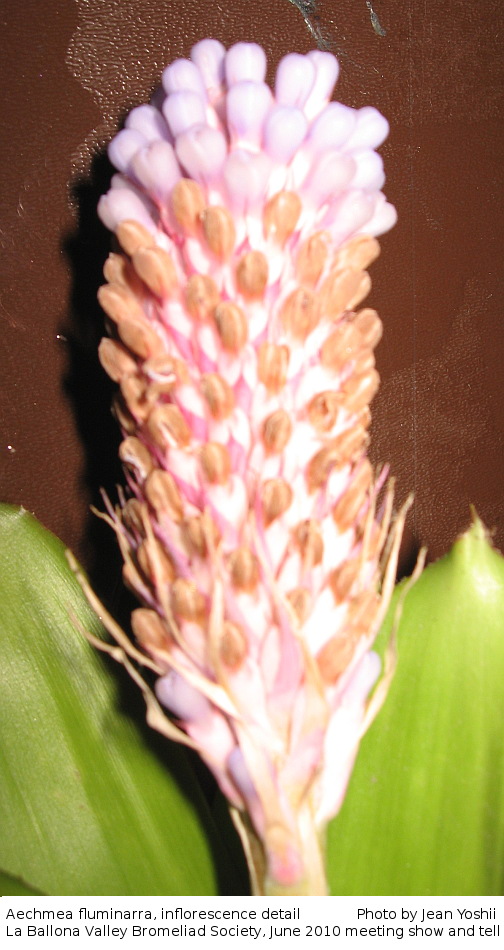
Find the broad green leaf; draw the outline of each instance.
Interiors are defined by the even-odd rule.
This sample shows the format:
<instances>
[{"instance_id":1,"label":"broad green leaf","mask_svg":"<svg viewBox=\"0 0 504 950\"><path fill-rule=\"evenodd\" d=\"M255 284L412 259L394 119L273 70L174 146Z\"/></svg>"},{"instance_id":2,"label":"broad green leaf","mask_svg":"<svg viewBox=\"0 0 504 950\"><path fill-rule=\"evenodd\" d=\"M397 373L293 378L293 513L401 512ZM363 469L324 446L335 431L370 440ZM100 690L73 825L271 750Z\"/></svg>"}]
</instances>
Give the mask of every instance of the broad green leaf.
<instances>
[{"instance_id":1,"label":"broad green leaf","mask_svg":"<svg viewBox=\"0 0 504 950\"><path fill-rule=\"evenodd\" d=\"M328 847L330 888L335 895L495 895L503 893L504 877L504 560L490 545L479 520L455 544L448 556L428 567L406 597L399 633L399 664L384 708L364 739L343 809L330 827Z\"/></svg>"},{"instance_id":2,"label":"broad green leaf","mask_svg":"<svg viewBox=\"0 0 504 950\"><path fill-rule=\"evenodd\" d=\"M29 882L31 887L51 895L216 894L218 885L214 859L222 876L218 884L224 892L235 893L229 855L218 835L184 751L146 729L142 732L120 707L117 688L119 670L89 646L70 619L72 613L84 627L99 636L104 633L88 606L66 562L63 546L25 511L4 507L0 507L0 639L2 659L0 706L0 865L9 876Z\"/></svg>"},{"instance_id":3,"label":"broad green leaf","mask_svg":"<svg viewBox=\"0 0 504 950\"><path fill-rule=\"evenodd\" d=\"M40 891L37 890L30 885L0 870L0 896L43 896Z\"/></svg>"}]
</instances>

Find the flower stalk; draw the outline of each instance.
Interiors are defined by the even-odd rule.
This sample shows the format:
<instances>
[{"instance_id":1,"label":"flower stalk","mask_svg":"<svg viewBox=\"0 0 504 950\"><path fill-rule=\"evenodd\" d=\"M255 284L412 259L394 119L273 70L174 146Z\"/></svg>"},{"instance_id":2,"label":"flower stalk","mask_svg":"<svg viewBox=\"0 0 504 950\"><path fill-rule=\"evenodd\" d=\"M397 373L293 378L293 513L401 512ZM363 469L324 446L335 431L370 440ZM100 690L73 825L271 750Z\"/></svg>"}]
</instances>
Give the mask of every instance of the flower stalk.
<instances>
[{"instance_id":1,"label":"flower stalk","mask_svg":"<svg viewBox=\"0 0 504 950\"><path fill-rule=\"evenodd\" d=\"M310 801L305 801L298 810L297 821L296 838L288 842L287 847L293 850L294 840L296 854L302 856L302 868L298 869L291 882L287 882L285 874L281 875L275 874L273 868L269 865L263 842L259 838L246 813L231 809L231 814L243 846L250 874L252 892L254 896L328 896L325 861L325 830L317 827Z\"/></svg>"},{"instance_id":2,"label":"flower stalk","mask_svg":"<svg viewBox=\"0 0 504 950\"><path fill-rule=\"evenodd\" d=\"M259 894L326 894L323 845L326 824L340 807L362 732L385 693L386 676L368 700L381 666L371 648L391 596L406 507L392 519L392 488L383 490L387 472L375 477L366 454L371 402L379 383L373 354L382 332L377 312L360 306L371 286L367 268L380 252L376 237L393 226L396 213L382 195L383 166L375 150L388 133L387 121L370 106L355 111L329 99L339 70L335 57L320 51L284 57L277 70L274 92L265 84L266 58L257 44L238 44L227 51L215 40L195 45L188 60L177 60L163 73L163 97L133 110L108 150L118 173L99 205L100 218L115 233L121 252L110 254L99 298L112 331L100 344L100 362L120 388L114 409L124 435L120 450L129 490L105 516L116 532L124 559L124 579L143 604L131 615L135 646L98 607L119 646L113 649L144 689L150 722L167 735L198 750L227 798L249 862L254 891ZM137 664L149 667L156 676L155 697L138 673Z\"/></svg>"}]
</instances>

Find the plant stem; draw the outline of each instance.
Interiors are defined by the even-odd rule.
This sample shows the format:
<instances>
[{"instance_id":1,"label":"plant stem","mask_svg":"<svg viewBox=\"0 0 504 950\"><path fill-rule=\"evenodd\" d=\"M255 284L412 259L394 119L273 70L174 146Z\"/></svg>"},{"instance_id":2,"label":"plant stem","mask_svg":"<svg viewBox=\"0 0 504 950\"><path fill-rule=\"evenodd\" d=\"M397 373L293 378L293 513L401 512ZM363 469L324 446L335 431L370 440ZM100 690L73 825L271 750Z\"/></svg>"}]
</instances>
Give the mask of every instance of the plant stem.
<instances>
[{"instance_id":1,"label":"plant stem","mask_svg":"<svg viewBox=\"0 0 504 950\"><path fill-rule=\"evenodd\" d=\"M273 875L272 869L279 865L276 856L269 847L267 854L262 842L256 833L247 815L232 809L231 813L243 845L250 873L252 892L255 896L327 896L328 892L325 865L325 833L316 827L310 803L308 802L298 810L297 839L292 842L292 850L298 854L303 871L294 882L286 884Z\"/></svg>"}]
</instances>

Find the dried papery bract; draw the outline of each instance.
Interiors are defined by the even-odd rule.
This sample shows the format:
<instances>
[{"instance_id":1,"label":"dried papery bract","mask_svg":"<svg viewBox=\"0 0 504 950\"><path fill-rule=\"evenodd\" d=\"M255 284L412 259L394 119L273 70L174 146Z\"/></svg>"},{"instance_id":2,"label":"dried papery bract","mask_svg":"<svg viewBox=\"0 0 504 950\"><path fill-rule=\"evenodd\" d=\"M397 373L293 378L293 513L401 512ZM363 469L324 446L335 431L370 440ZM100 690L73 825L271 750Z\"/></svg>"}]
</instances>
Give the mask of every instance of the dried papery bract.
<instances>
[{"instance_id":1,"label":"dried papery bract","mask_svg":"<svg viewBox=\"0 0 504 950\"><path fill-rule=\"evenodd\" d=\"M115 410L125 435L120 449L130 494L105 516L116 530L125 562L125 579L143 604L132 617L136 647L106 614L105 620L119 647L112 648L141 684L147 700L149 720L168 735L197 748L227 797L247 854L255 894L326 894L323 852L324 828L341 804L362 731L385 691L387 676L369 700L381 666L371 648L392 592L405 508L391 525L391 489L380 499L384 476L375 481L366 453L371 401L378 384L373 352L382 332L376 312L359 308L371 285L366 269L379 253L376 237L394 225L395 213L380 191L385 177L376 151L388 132L386 120L370 106L355 110L329 101L339 68L333 55L318 51L283 58L272 91L265 85L266 58L256 44L238 44L227 51L214 39L195 45L188 60L177 60L163 72L164 100L134 110L108 151L118 172L98 208L103 222L115 233L123 253L110 255L100 296L112 333L100 346L101 363L121 389ZM157 672L156 700L137 672L138 662Z\"/></svg>"}]
</instances>

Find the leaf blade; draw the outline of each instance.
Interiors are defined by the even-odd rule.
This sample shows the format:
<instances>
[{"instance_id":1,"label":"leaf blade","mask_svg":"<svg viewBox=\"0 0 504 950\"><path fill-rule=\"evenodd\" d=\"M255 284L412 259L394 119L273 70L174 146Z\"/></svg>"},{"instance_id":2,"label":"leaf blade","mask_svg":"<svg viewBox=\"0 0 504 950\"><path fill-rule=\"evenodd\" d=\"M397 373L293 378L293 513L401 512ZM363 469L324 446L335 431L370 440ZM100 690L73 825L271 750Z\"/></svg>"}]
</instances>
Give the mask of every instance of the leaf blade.
<instances>
[{"instance_id":1,"label":"leaf blade","mask_svg":"<svg viewBox=\"0 0 504 950\"><path fill-rule=\"evenodd\" d=\"M69 620L72 611L82 624L100 636L100 625L90 611L64 557L63 546L23 510L0 507L0 630L3 656L0 733L0 821L6 832L0 845L0 863L8 874L29 881L36 889L54 894L214 894L218 886L211 852L217 855L221 870L232 894L231 873L225 870L229 859L215 831L209 838L201 822L212 829L212 821L188 762L180 748L164 742L171 774L128 716L119 711L114 677Z\"/></svg>"},{"instance_id":2,"label":"leaf blade","mask_svg":"<svg viewBox=\"0 0 504 950\"><path fill-rule=\"evenodd\" d=\"M363 741L344 806L328 832L329 875L333 893L363 895L500 895L504 881L504 759L502 743L504 708L504 559L488 545L482 524L478 521L458 540L447 557L429 567L406 597L399 634L399 665L383 710Z\"/></svg>"}]
</instances>

